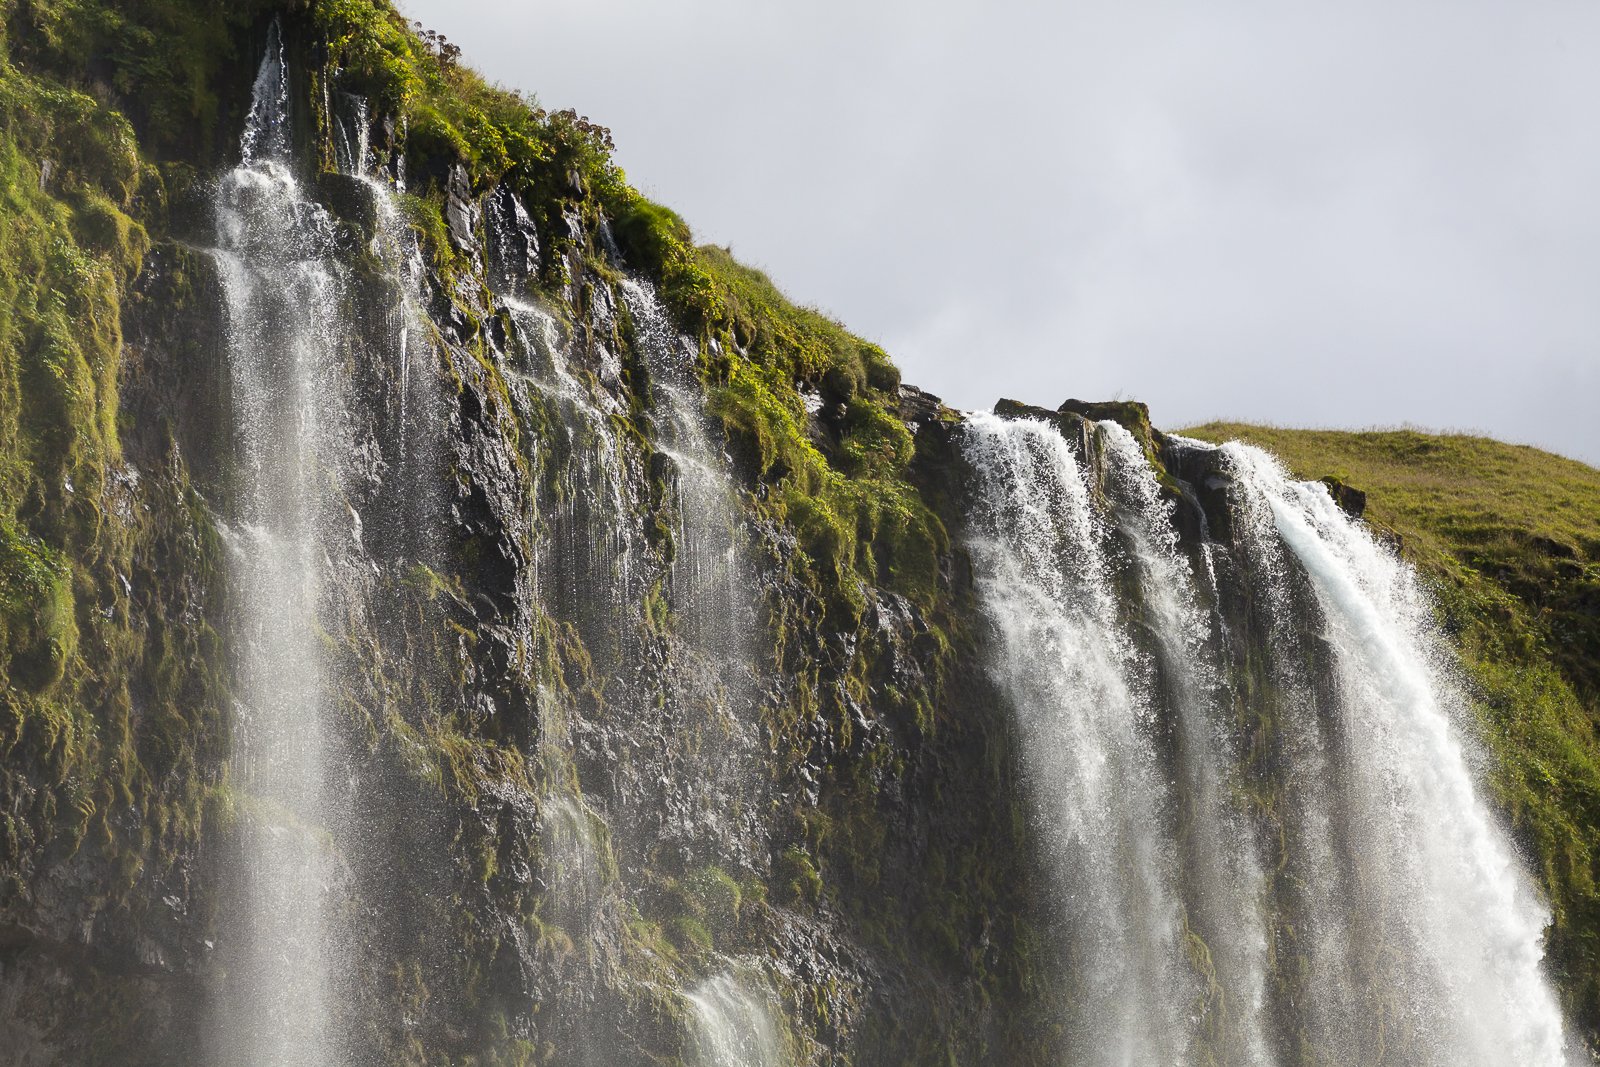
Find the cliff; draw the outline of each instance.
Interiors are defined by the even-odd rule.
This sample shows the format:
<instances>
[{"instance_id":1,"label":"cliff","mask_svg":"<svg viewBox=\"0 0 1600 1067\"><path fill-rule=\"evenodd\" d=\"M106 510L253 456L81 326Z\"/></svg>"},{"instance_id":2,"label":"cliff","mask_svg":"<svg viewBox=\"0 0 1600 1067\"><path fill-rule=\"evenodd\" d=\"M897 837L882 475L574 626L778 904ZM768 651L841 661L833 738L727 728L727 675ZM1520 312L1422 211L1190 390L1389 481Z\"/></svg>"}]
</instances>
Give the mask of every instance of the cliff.
<instances>
[{"instance_id":1,"label":"cliff","mask_svg":"<svg viewBox=\"0 0 1600 1067\"><path fill-rule=\"evenodd\" d=\"M708 1028L766 1034L745 1063L1045 1063L1076 1038L1057 996L1061 952L1018 725L996 673L967 538L973 477L958 414L903 383L886 353L781 292L628 185L601 126L490 86L379 0L252 0L222 7L190 1L8 0L0 93L0 730L0 1063L245 1063L282 1028L337 1063L710 1063ZM1303 476L1365 491L1367 514L1421 568L1467 669L1486 744L1483 770L1554 910L1549 960L1568 1015L1585 1035L1600 1025L1593 834L1600 474L1528 450L1423 435L1324 435L1208 426L1190 435L1259 439ZM1195 546L1221 536L1235 502L1202 500L1206 477L1135 405L1000 410L1046 421L1093 454L1097 419L1124 423L1139 441ZM286 986L280 965L320 975L319 996L245 1009ZM1245 591L1217 595L1237 633L1260 631ZM283 847L305 868L294 885L261 860ZM315 910L319 944L296 942L295 909ZM1229 1017L1214 989L1196 1011ZM1310 1040L1285 1023L1282 1048Z\"/></svg>"}]
</instances>

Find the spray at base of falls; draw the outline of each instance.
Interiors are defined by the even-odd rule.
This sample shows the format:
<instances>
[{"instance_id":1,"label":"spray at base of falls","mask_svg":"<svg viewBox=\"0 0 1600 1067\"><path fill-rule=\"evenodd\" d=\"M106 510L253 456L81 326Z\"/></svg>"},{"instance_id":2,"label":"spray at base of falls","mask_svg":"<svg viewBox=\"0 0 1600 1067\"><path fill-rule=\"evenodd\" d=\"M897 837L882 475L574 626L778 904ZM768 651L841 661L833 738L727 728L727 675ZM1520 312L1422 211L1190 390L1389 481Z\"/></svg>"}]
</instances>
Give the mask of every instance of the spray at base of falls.
<instances>
[{"instance_id":1,"label":"spray at base of falls","mask_svg":"<svg viewBox=\"0 0 1600 1067\"><path fill-rule=\"evenodd\" d=\"M1100 478L1052 424L976 415L963 431L963 449L975 473L971 543L979 593L995 631L991 665L1024 734L1025 773L1052 884L1067 1016L1065 1051L1068 1064L1222 1062L1403 1063L1409 1067L1522 1063L1553 1067L1567 1062L1561 1015L1540 967L1544 914L1470 775L1461 737L1471 721L1425 598L1408 568L1338 507L1321 484L1294 484L1266 454L1234 444L1212 455L1209 469L1232 480L1233 543L1198 546L1208 582L1247 582L1248 596L1200 585L1175 533L1173 506L1162 499L1136 439L1116 425L1088 426L1085 447L1105 457ZM1131 869L1155 872L1190 941L1181 953L1172 930L1118 947L1147 954L1141 965L1102 967L1118 928L1112 906ZM1248 668L1223 631L1242 625L1264 630L1272 686L1228 692ZM1254 794L1281 799L1285 877L1266 878L1259 813L1237 802ZM1262 762L1260 726L1278 719L1281 769ZM1204 602L1253 604L1242 623L1208 619ZM1126 617L1111 609L1125 568L1139 603ZM1123 1011L1079 987L1108 980ZM1212 549L1233 554L1226 578L1209 569ZM1330 665L1332 685L1303 672L1321 657ZM1117 799L1093 788L1116 766ZM1208 1003L1230 1007L1207 1023ZM1151 725L1170 722L1170 744Z\"/></svg>"}]
</instances>

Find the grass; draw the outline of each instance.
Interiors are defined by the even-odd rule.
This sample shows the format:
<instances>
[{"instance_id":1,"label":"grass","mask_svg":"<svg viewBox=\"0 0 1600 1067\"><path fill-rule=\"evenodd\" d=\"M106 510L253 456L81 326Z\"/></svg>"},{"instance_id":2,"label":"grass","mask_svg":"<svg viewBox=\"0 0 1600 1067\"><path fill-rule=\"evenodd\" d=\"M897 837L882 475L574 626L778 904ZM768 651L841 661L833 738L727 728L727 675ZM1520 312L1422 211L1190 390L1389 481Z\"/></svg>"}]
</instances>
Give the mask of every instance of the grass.
<instances>
[{"instance_id":1,"label":"grass","mask_svg":"<svg viewBox=\"0 0 1600 1067\"><path fill-rule=\"evenodd\" d=\"M1301 430L1218 422L1183 430L1189 436L1217 442L1235 439L1266 448L1303 479L1335 478L1367 493L1367 520L1400 536L1403 552L1433 590L1442 624L1454 639L1492 758L1491 786L1537 873L1554 915L1546 952L1568 1007L1591 1032L1600 1021L1600 855L1593 829L1600 825L1600 469L1535 449L1468 435L1401 430L1364 432Z\"/></svg>"}]
</instances>

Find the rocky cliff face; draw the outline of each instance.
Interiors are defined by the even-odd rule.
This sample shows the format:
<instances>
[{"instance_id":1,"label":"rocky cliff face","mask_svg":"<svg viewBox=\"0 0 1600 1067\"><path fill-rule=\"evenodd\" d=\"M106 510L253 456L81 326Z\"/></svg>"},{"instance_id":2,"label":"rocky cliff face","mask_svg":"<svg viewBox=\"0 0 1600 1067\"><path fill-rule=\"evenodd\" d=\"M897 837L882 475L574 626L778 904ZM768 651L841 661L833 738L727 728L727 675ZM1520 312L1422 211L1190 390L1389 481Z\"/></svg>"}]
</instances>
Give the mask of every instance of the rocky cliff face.
<instances>
[{"instance_id":1,"label":"rocky cliff face","mask_svg":"<svg viewBox=\"0 0 1600 1067\"><path fill-rule=\"evenodd\" d=\"M1077 1040L1058 994L1064 952L1040 852L1013 703L998 685L966 540L972 479L959 415L905 385L883 353L781 295L626 186L601 128L490 89L380 2L111 5L7 3L1 157L12 228L0 241L7 311L0 315L0 623L6 635L0 754L0 1063L1045 1063ZM1142 408L1069 404L1059 413L1001 405L1001 415L1048 420L1089 457L1102 419L1124 424L1159 471L1190 551L1232 543L1226 477L1152 430ZM1223 581L1218 599L1245 677L1265 643L1245 584ZM168 41L182 77L152 66Z\"/></svg>"},{"instance_id":2,"label":"rocky cliff face","mask_svg":"<svg viewBox=\"0 0 1600 1067\"><path fill-rule=\"evenodd\" d=\"M7 709L4 1004L7 1062L206 1062L249 1057L269 1036L228 1034L230 1009L282 993L264 955L280 954L327 989L269 1024L296 1029L296 1010L324 1012L341 1062L671 1062L712 1042L695 989L771 1019L775 1055L814 1063L1018 1055L1035 1039L1006 1004L1027 1003L1028 873L998 841L1017 840L1005 718L960 651L971 639L954 614L960 572L934 512L917 504L921 545L875 538L878 514L915 497L897 384L821 318L764 306L764 280L739 276L749 304L696 329L677 282L709 287L670 219L617 184L592 126L496 96L509 121L469 109L458 126L373 82L431 78L435 95L484 93L378 7L332 5L219 20L237 64L267 56L256 83L219 77L217 127L247 130L239 169L211 136L124 146L139 187L102 207L97 173L65 186L49 140L25 145L13 121L14 175L45 212L87 198L140 242L120 265L71 238L104 285L98 310L115 330L82 404L103 435L76 456L50 424L24 437L39 394L29 339L12 365L12 551L33 554L60 618L30 618L35 590L16 578ZM251 923L262 894L261 836L326 834L311 901L332 950L272 939L292 926ZM317 673L289 699L301 730L321 717L316 805L281 815L304 800L249 748L275 744L265 670ZM303 508L321 592L278 639L270 613L297 596L252 561L283 511ZM10 12L17 54L85 15L28 4ZM323 491L261 481L306 436L321 441L301 462ZM48 53L11 77L41 95L78 73ZM893 480L901 500L856 496L845 464ZM478 153L516 131L525 156L488 174ZM131 102L103 88L82 107L107 125ZM300 651L301 663L253 663L276 640ZM916 412L935 441L948 414L927 403ZM924 469L937 482L952 460L937 441ZM308 394L288 398L283 383L310 364Z\"/></svg>"}]
</instances>

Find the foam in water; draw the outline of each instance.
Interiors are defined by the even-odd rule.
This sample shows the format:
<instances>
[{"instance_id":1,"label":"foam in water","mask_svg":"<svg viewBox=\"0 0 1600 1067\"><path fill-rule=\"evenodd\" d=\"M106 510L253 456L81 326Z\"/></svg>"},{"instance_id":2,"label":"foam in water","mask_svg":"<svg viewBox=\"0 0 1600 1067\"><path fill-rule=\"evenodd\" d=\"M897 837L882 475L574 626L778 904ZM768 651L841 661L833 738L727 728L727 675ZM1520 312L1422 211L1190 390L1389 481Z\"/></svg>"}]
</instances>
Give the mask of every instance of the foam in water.
<instances>
[{"instance_id":1,"label":"foam in water","mask_svg":"<svg viewBox=\"0 0 1600 1067\"><path fill-rule=\"evenodd\" d=\"M237 611L238 680L231 772L241 814L238 915L227 924L225 993L216 1033L220 1062L256 1067L332 1064L341 1060L332 1020L338 947L329 899L340 876L327 831L332 822L326 787L330 743L326 715L326 665L315 633L328 588L325 565L357 536L337 491L347 445L345 389L338 358L340 279L332 258L329 219L302 195L288 168L287 74L275 26L258 77L243 146L244 163L219 181L214 200L219 243L215 253L227 302L228 348L239 455L230 554Z\"/></svg>"}]
</instances>

